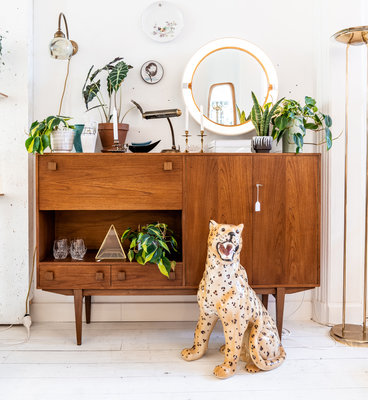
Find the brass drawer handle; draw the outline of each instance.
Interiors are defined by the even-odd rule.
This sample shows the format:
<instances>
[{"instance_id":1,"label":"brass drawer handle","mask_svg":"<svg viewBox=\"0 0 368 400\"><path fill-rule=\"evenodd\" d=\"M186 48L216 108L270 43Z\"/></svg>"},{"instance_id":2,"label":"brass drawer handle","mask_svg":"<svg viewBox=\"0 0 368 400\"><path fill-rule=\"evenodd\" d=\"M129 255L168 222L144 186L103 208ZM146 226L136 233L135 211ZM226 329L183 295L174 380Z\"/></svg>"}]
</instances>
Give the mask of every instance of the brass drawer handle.
<instances>
[{"instance_id":1,"label":"brass drawer handle","mask_svg":"<svg viewBox=\"0 0 368 400\"><path fill-rule=\"evenodd\" d=\"M173 168L172 162L164 162L164 166L163 167L164 171L171 171Z\"/></svg>"},{"instance_id":2,"label":"brass drawer handle","mask_svg":"<svg viewBox=\"0 0 368 400\"><path fill-rule=\"evenodd\" d=\"M176 271L171 271L169 274L169 280L175 280L176 277L175 272Z\"/></svg>"},{"instance_id":3,"label":"brass drawer handle","mask_svg":"<svg viewBox=\"0 0 368 400\"><path fill-rule=\"evenodd\" d=\"M48 170L55 171L57 170L57 163L55 162L48 162L47 167L48 165Z\"/></svg>"},{"instance_id":4,"label":"brass drawer handle","mask_svg":"<svg viewBox=\"0 0 368 400\"><path fill-rule=\"evenodd\" d=\"M122 281L126 280L126 275L125 271L119 271L117 275L117 279L118 281Z\"/></svg>"},{"instance_id":5,"label":"brass drawer handle","mask_svg":"<svg viewBox=\"0 0 368 400\"><path fill-rule=\"evenodd\" d=\"M104 273L102 272L96 272L96 281L103 281L104 279Z\"/></svg>"},{"instance_id":6,"label":"brass drawer handle","mask_svg":"<svg viewBox=\"0 0 368 400\"><path fill-rule=\"evenodd\" d=\"M45 274L45 280L50 281L54 280L54 272L52 271L46 271Z\"/></svg>"}]
</instances>

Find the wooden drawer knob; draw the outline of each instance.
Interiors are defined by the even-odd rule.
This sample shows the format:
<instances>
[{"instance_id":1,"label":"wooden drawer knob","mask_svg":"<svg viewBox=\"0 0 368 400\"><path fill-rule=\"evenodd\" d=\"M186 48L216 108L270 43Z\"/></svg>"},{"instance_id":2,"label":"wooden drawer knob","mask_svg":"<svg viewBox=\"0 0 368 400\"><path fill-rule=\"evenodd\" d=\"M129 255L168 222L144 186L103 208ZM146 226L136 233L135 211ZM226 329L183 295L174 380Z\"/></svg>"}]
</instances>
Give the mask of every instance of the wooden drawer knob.
<instances>
[{"instance_id":1,"label":"wooden drawer knob","mask_svg":"<svg viewBox=\"0 0 368 400\"><path fill-rule=\"evenodd\" d=\"M96 272L96 281L103 281L104 279L104 273L102 272Z\"/></svg>"},{"instance_id":2,"label":"wooden drawer knob","mask_svg":"<svg viewBox=\"0 0 368 400\"><path fill-rule=\"evenodd\" d=\"M52 271L46 271L45 274L45 280L50 281L54 280L54 272Z\"/></svg>"},{"instance_id":3,"label":"wooden drawer knob","mask_svg":"<svg viewBox=\"0 0 368 400\"><path fill-rule=\"evenodd\" d=\"M169 280L175 280L176 275L175 277L175 271L171 271L169 274Z\"/></svg>"},{"instance_id":4,"label":"wooden drawer knob","mask_svg":"<svg viewBox=\"0 0 368 400\"><path fill-rule=\"evenodd\" d=\"M164 162L164 167L162 168L166 171L169 171L173 169L172 162Z\"/></svg>"},{"instance_id":5,"label":"wooden drawer knob","mask_svg":"<svg viewBox=\"0 0 368 400\"><path fill-rule=\"evenodd\" d=\"M55 162L48 162L47 167L48 165L48 170L55 171L57 170L57 163Z\"/></svg>"},{"instance_id":6,"label":"wooden drawer knob","mask_svg":"<svg viewBox=\"0 0 368 400\"><path fill-rule=\"evenodd\" d=\"M118 281L122 281L126 280L126 275L125 271L119 271L117 275L117 279Z\"/></svg>"}]
</instances>

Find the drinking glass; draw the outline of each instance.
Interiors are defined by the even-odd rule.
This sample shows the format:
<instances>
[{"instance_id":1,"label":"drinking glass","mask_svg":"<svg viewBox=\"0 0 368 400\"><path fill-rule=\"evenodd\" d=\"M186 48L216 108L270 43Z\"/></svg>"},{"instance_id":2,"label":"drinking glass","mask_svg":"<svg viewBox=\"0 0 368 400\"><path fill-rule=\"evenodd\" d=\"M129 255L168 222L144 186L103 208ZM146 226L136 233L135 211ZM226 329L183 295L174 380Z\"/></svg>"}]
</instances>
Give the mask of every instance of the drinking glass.
<instances>
[{"instance_id":1,"label":"drinking glass","mask_svg":"<svg viewBox=\"0 0 368 400\"><path fill-rule=\"evenodd\" d=\"M83 260L84 257L87 251L87 249L85 245L84 240L80 238L75 239L71 240L70 251L70 252L72 259L77 260Z\"/></svg>"},{"instance_id":2,"label":"drinking glass","mask_svg":"<svg viewBox=\"0 0 368 400\"><path fill-rule=\"evenodd\" d=\"M53 255L55 259L64 259L68 256L69 248L68 244L68 240L64 238L60 239L58 239L54 241L53 250Z\"/></svg>"}]
</instances>

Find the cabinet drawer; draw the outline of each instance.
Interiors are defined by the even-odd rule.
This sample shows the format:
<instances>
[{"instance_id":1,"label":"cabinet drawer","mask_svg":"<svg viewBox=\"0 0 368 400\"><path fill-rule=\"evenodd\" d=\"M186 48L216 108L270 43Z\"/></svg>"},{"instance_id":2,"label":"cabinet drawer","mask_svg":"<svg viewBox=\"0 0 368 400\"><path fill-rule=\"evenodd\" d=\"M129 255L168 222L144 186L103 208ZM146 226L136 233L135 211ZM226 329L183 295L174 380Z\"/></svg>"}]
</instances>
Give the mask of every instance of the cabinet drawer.
<instances>
[{"instance_id":1,"label":"cabinet drawer","mask_svg":"<svg viewBox=\"0 0 368 400\"><path fill-rule=\"evenodd\" d=\"M38 201L40 210L164 210L182 209L182 157L178 156L155 154L156 155L118 154L77 154L55 155L38 156Z\"/></svg>"},{"instance_id":2,"label":"cabinet drawer","mask_svg":"<svg viewBox=\"0 0 368 400\"><path fill-rule=\"evenodd\" d=\"M111 287L115 289L123 288L130 289L152 289L164 287L182 286L183 274L183 263L176 263L175 273L171 273L170 279L162 275L159 271L157 266L153 264L149 264L144 266L134 263L131 264L127 262L126 265L111 265Z\"/></svg>"},{"instance_id":3,"label":"cabinet drawer","mask_svg":"<svg viewBox=\"0 0 368 400\"><path fill-rule=\"evenodd\" d=\"M39 282L38 286L43 289L104 289L110 287L110 266L97 266L92 264L82 265L57 265L47 264L45 265L40 265L39 272Z\"/></svg>"}]
</instances>

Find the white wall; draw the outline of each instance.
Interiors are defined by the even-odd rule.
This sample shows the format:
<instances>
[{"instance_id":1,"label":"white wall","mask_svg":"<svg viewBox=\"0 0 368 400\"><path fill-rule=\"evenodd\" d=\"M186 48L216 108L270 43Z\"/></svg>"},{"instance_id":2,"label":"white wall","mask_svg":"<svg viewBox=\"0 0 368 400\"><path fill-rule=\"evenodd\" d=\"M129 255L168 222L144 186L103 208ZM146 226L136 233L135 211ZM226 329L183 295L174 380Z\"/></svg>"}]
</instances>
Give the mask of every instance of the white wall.
<instances>
[{"instance_id":1,"label":"white wall","mask_svg":"<svg viewBox=\"0 0 368 400\"><path fill-rule=\"evenodd\" d=\"M0 98L0 135L1 139L0 154L0 193L5 193L0 198L0 324L18 323L25 314L25 302L28 285L29 259L29 239L32 223L28 223L28 197L33 195L27 191L32 188L32 184L28 185L28 155L25 150L24 143L31 116L31 79L32 65L30 61L32 37L32 2L28 0L14 0L5 7L2 3L0 17L0 34L4 36L3 45L3 54L0 65L0 91L8 95L8 99Z\"/></svg>"},{"instance_id":2,"label":"white wall","mask_svg":"<svg viewBox=\"0 0 368 400\"><path fill-rule=\"evenodd\" d=\"M334 73L343 61L342 48L330 59L328 37L337 30L346 26L363 24L367 10L361 7L363 0L352 0L347 9L342 1L330 0L307 2L288 0L255 2L248 0L205 0L171 1L180 7L184 15L185 27L178 39L168 43L157 43L145 36L140 25L140 15L153 0L142 0L138 2L105 0L102 4L96 0L60 1L34 0L34 103L34 117L39 119L57 112L65 73L66 63L51 59L48 54L48 44L56 30L58 13L63 10L68 19L71 38L77 41L80 48L78 54L72 59L70 79L64 103L63 113L74 117L74 122L84 122L97 117L85 113L81 92L86 74L92 63L99 67L116 56L124 56L126 61L134 66L125 82L123 93L125 107L133 97L146 109L184 107L180 90L181 76L187 61L196 50L208 41L227 36L241 37L260 46L272 60L278 72L280 95L302 100L305 95L318 96L327 111L330 96L334 97L330 109L334 122L334 133L341 128L341 93L336 85ZM342 179L342 152L343 140L338 140L329 158L323 160L330 169L325 181L331 180L332 190L326 198L325 207L331 210L325 223L333 234L324 234L324 255L322 269L323 289L319 290L316 312L320 314L334 303L336 310L339 306L341 257ZM195 299L191 296L192 305L157 305L152 302L183 302L187 297L124 298L100 297L93 309L93 320L121 320L135 318L165 318L170 307L175 307L177 318L190 319L196 315ZM21 183L19 188L19 202L16 208L20 221L7 217L5 221L12 221L11 228L21 227L22 238L28 237L27 219L23 214L27 201L27 187L23 177L25 155L23 147L18 142L16 148L13 142L8 151L1 147L2 165L12 162L17 165L13 169ZM73 307L66 297L36 291L32 307L33 318L37 320L73 320ZM127 122L131 125L127 141L163 139L158 150L170 146L170 136L166 121L142 121L136 111L129 114ZM352 237L351 263L360 269L362 242L354 239L361 234L362 205L357 203L361 195L359 191L350 209ZM311 292L304 294L289 296L285 313L287 317L295 311L291 318L303 318L312 316ZM159 84L151 86L142 81L139 75L140 66L148 59L157 59L165 68L165 76ZM359 135L359 143L352 147L354 168L362 167L363 159L361 153L363 141ZM173 119L178 142L183 146L184 119ZM27 113L25 104L14 131L23 132ZM5 243L13 248L12 233L1 225L0 231ZM24 248L18 253L19 263L25 269L28 259ZM358 287L352 284L352 303L359 302ZM359 189L362 173L356 173L352 184ZM28 1L13 2L15 10L20 3L22 11L26 12ZM13 67L25 72L27 68L25 60ZM26 279L23 274L16 282L24 288ZM10 170L2 166L1 177L8 176ZM193 121L190 127L193 134L199 128ZM354 127L354 132L363 132L361 123ZM13 80L1 89L10 91ZM17 25L14 19L7 18L14 29ZM141 308L132 302L148 303ZM363 111L357 99L357 113ZM20 93L28 93L25 85ZM327 313L322 320L331 320ZM217 136L210 134L207 141ZM297 308L304 297L302 307Z\"/></svg>"},{"instance_id":3,"label":"white wall","mask_svg":"<svg viewBox=\"0 0 368 400\"><path fill-rule=\"evenodd\" d=\"M314 96L316 74L314 59L315 42L310 32L310 22L313 18L314 10L310 3L288 0L259 2L239 0L205 0L171 1L179 6L184 16L185 26L180 36L170 43L155 43L142 32L140 19L142 12L153 0L129 1L122 2L107 0L102 3L96 0L58 1L34 0L34 112L37 119L57 112L66 68L65 62L50 59L47 46L57 28L57 18L60 11L65 13L69 24L70 38L79 43L79 53L72 59L70 79L63 107L63 113L74 117L76 123L98 118L98 114L85 113L81 91L87 71L91 65L101 66L118 55L135 67L129 73L123 88L124 104L127 108L131 99L135 99L146 109L167 108L184 108L180 87L181 79L186 63L196 50L211 40L230 36L243 38L258 45L268 55L275 65L279 79L280 96L287 96L301 100L307 95ZM198 312L194 297L162 297L97 297L92 316L94 320L124 320L134 318L167 318L169 307L177 319L195 319ZM73 309L69 299L63 296L36 291L32 308L33 318L37 320L74 320ZM129 114L127 121L130 125L127 141L162 140L159 149L170 147L170 136L166 121L143 121L135 110ZM287 318L307 318L311 316L311 292L287 296L288 301L285 312ZM141 64L150 59L158 60L163 66L166 74L161 82L151 86L142 81L139 74ZM184 119L173 119L177 142L183 147ZM190 301L191 305L168 305L159 307L152 302L177 302ZM199 128L193 120L189 126L193 135ZM208 139L224 137L209 134ZM200 143L194 135L193 142ZM141 306L135 302L149 303ZM303 305L298 308L303 298Z\"/></svg>"}]
</instances>

